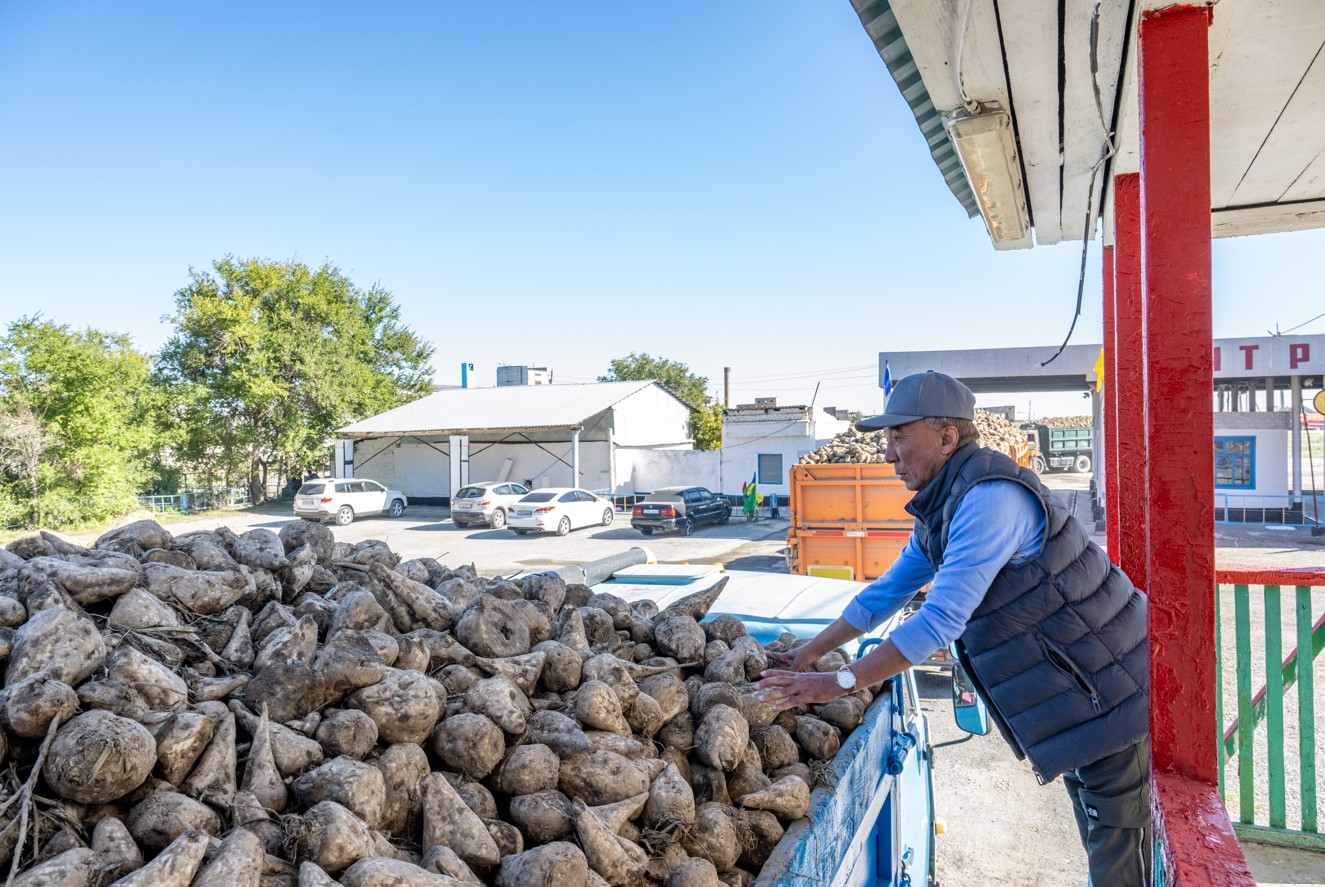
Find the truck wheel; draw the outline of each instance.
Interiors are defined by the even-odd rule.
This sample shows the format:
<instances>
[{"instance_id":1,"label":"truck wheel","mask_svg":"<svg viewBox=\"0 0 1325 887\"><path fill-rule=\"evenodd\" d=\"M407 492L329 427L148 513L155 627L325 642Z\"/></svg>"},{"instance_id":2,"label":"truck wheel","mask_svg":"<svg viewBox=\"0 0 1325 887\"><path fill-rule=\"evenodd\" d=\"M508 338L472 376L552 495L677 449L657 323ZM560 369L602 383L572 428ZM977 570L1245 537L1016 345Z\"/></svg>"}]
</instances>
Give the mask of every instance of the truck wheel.
<instances>
[{"instance_id":1,"label":"truck wheel","mask_svg":"<svg viewBox=\"0 0 1325 887\"><path fill-rule=\"evenodd\" d=\"M1092 465L1090 457L1083 455L1078 455L1075 460L1073 465L1074 469L1077 473L1089 473L1091 469Z\"/></svg>"},{"instance_id":2,"label":"truck wheel","mask_svg":"<svg viewBox=\"0 0 1325 887\"><path fill-rule=\"evenodd\" d=\"M1048 466L1046 461L1043 456L1036 455L1033 460L1033 469L1037 475L1045 475L1048 471Z\"/></svg>"}]
</instances>

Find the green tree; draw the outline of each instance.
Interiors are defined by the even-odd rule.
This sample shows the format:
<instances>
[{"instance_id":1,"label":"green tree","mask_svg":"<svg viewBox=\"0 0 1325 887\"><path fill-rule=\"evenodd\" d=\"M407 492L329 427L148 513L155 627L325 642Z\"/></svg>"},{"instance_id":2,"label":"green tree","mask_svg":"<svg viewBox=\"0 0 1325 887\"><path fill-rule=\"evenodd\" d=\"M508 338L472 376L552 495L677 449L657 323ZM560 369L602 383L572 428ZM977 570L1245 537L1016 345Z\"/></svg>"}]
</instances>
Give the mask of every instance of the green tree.
<instances>
[{"instance_id":1,"label":"green tree","mask_svg":"<svg viewBox=\"0 0 1325 887\"><path fill-rule=\"evenodd\" d=\"M721 449L722 414L720 405L708 396L708 378L690 372L688 365L680 362L654 357L646 353L633 352L626 357L611 360L607 374L598 377L599 382L626 381L656 381L692 408L690 423L690 433L698 449Z\"/></svg>"},{"instance_id":2,"label":"green tree","mask_svg":"<svg viewBox=\"0 0 1325 887\"><path fill-rule=\"evenodd\" d=\"M174 333L158 357L158 376L171 391L182 434L176 448L182 460L219 480L245 479L255 504L265 498L264 468L275 465L291 473L323 468L337 428L431 392L433 347L401 323L399 310L390 293L375 286L365 292L331 264L312 269L301 263L227 257L214 263L211 273L191 271L191 282L175 294Z\"/></svg>"},{"instance_id":3,"label":"green tree","mask_svg":"<svg viewBox=\"0 0 1325 887\"><path fill-rule=\"evenodd\" d=\"M129 511L149 474L146 467L158 444L160 396L151 384L149 358L135 349L127 336L90 329L78 331L35 316L15 320L0 343L0 485L13 513L29 525L70 525Z\"/></svg>"}]
</instances>

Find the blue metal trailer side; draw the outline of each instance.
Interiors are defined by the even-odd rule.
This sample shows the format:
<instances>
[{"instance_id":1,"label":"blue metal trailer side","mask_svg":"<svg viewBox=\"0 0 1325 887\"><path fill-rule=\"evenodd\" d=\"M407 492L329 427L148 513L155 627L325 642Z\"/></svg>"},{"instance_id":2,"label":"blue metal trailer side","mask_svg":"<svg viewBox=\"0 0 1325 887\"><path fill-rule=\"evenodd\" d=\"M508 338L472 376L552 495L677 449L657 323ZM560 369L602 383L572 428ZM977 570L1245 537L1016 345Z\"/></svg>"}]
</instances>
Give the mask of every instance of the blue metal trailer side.
<instances>
[{"instance_id":1,"label":"blue metal trailer side","mask_svg":"<svg viewBox=\"0 0 1325 887\"><path fill-rule=\"evenodd\" d=\"M754 882L757 887L919 887L932 883L934 848L934 814L928 725L918 706L913 676L909 672L894 680L869 708L865 721L848 737L826 773L827 784L813 791L810 814L790 827Z\"/></svg>"},{"instance_id":2,"label":"blue metal trailer side","mask_svg":"<svg viewBox=\"0 0 1325 887\"><path fill-rule=\"evenodd\" d=\"M861 725L843 740L842 748L826 768L823 785L812 792L810 814L790 827L754 882L761 887L922 887L933 884L935 837L929 725L920 705L914 675L909 670L887 682L869 708ZM727 571L712 567L653 566L646 551L644 565L614 569L609 576L596 576L598 587L629 600L646 596L662 606L725 577L728 582L709 614L729 613L742 619L754 637L769 641L784 630L808 638L833 620L864 583L813 577ZM900 621L900 615L860 643L860 656Z\"/></svg>"}]
</instances>

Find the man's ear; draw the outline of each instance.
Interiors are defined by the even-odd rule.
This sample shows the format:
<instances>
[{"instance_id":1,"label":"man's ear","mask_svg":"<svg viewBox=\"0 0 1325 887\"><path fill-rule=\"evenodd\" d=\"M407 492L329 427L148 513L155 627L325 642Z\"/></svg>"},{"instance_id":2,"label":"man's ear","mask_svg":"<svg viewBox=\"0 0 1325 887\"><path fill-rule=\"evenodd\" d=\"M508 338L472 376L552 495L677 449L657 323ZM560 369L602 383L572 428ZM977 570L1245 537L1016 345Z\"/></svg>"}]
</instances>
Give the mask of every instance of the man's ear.
<instances>
[{"instance_id":1,"label":"man's ear","mask_svg":"<svg viewBox=\"0 0 1325 887\"><path fill-rule=\"evenodd\" d=\"M947 425L942 429L940 441L941 446L941 450L945 455L949 455L958 448L960 438L960 434L957 428L951 425Z\"/></svg>"}]
</instances>

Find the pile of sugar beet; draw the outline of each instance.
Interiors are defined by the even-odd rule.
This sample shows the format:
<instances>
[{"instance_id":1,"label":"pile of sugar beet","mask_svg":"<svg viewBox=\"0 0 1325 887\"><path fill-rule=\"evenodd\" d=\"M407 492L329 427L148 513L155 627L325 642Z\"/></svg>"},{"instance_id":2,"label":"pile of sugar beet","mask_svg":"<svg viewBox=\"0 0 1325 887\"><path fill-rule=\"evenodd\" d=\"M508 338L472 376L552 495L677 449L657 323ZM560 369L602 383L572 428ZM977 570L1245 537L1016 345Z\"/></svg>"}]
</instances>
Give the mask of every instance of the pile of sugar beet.
<instances>
[{"instance_id":1,"label":"pile of sugar beet","mask_svg":"<svg viewBox=\"0 0 1325 887\"><path fill-rule=\"evenodd\" d=\"M660 609L650 601L631 602L547 575L491 579L423 557L402 562L382 541L343 544L323 525L303 521L237 535L225 529L174 536L151 520L110 530L87 549L41 530L0 549L0 653L6 662L0 708L0 865L13 885L202 887L448 885L747 885L790 825L808 812L811 785L873 699L867 689L820 707L777 713L758 699L751 683L768 665L767 653L796 644L791 634L763 647L730 614L707 618L720 587ZM818 664L827 671L843 663L839 650Z\"/></svg>"}]
</instances>

